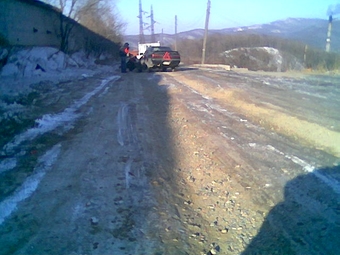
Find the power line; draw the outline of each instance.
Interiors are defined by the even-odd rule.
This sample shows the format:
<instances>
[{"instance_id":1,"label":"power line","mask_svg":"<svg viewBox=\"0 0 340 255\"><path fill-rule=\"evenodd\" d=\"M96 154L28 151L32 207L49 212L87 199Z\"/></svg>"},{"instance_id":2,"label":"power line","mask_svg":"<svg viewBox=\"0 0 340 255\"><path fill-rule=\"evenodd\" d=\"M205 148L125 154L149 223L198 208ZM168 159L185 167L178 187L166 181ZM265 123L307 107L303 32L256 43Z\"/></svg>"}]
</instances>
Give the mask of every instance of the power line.
<instances>
[{"instance_id":1,"label":"power line","mask_svg":"<svg viewBox=\"0 0 340 255\"><path fill-rule=\"evenodd\" d=\"M177 15L175 15L175 49L177 52Z\"/></svg>"},{"instance_id":2,"label":"power line","mask_svg":"<svg viewBox=\"0 0 340 255\"><path fill-rule=\"evenodd\" d=\"M151 4L151 10L150 15L146 18L150 18L150 23L152 24L145 29L150 29L151 27L151 41L154 42L155 42L154 24L158 23L154 20L153 8Z\"/></svg>"},{"instance_id":3,"label":"power line","mask_svg":"<svg viewBox=\"0 0 340 255\"><path fill-rule=\"evenodd\" d=\"M143 30L144 25L143 20L143 13L144 15L142 8L142 4L141 0L139 0L139 17L138 15L139 21L139 42L141 43L145 43L144 32L144 28Z\"/></svg>"}]
</instances>

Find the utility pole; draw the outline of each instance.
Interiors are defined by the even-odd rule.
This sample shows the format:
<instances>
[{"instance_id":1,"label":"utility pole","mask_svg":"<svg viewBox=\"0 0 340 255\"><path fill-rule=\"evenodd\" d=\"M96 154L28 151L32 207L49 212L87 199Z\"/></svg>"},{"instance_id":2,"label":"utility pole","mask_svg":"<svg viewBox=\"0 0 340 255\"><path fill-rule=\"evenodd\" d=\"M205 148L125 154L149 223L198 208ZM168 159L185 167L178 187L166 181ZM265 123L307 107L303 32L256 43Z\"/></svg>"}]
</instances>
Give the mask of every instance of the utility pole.
<instances>
[{"instance_id":1,"label":"utility pole","mask_svg":"<svg viewBox=\"0 0 340 255\"><path fill-rule=\"evenodd\" d=\"M307 60L306 62L307 58L307 54L308 46L306 43L304 50L304 60L303 64L304 62L304 67L308 66L307 65Z\"/></svg>"},{"instance_id":2,"label":"utility pole","mask_svg":"<svg viewBox=\"0 0 340 255\"><path fill-rule=\"evenodd\" d=\"M154 30L154 25L156 22L155 20L154 22L153 8L151 4L151 12L150 16L151 20L151 42L156 42Z\"/></svg>"},{"instance_id":3,"label":"utility pole","mask_svg":"<svg viewBox=\"0 0 340 255\"><path fill-rule=\"evenodd\" d=\"M139 43L145 43L144 33L143 24L144 26L143 19L143 15L142 4L141 0L139 0L139 17L138 15L139 21Z\"/></svg>"},{"instance_id":4,"label":"utility pole","mask_svg":"<svg viewBox=\"0 0 340 255\"><path fill-rule=\"evenodd\" d=\"M177 15L175 15L175 51L177 51Z\"/></svg>"},{"instance_id":5,"label":"utility pole","mask_svg":"<svg viewBox=\"0 0 340 255\"><path fill-rule=\"evenodd\" d=\"M328 29L327 33L326 46L326 52L330 52L331 44L331 39L332 23L333 19L332 15L329 16Z\"/></svg>"},{"instance_id":6,"label":"utility pole","mask_svg":"<svg viewBox=\"0 0 340 255\"><path fill-rule=\"evenodd\" d=\"M164 34L163 29L162 27L161 40L161 45L164 45Z\"/></svg>"},{"instance_id":7,"label":"utility pole","mask_svg":"<svg viewBox=\"0 0 340 255\"><path fill-rule=\"evenodd\" d=\"M208 26L209 22L210 10L211 5L210 0L208 0L207 7L206 15L205 28L204 38L203 42L202 55L202 60L201 64L204 64L205 62L206 46L207 39L208 33Z\"/></svg>"}]
</instances>

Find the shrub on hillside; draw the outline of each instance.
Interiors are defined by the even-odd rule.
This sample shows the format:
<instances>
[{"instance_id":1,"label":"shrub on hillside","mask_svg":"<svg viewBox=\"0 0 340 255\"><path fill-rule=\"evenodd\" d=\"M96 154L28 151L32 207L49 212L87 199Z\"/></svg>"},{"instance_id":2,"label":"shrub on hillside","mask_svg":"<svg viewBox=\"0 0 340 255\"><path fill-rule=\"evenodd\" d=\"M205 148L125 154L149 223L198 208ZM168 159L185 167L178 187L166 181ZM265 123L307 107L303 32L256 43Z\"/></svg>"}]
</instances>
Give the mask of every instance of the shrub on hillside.
<instances>
[{"instance_id":1,"label":"shrub on hillside","mask_svg":"<svg viewBox=\"0 0 340 255\"><path fill-rule=\"evenodd\" d=\"M206 63L211 64L218 64L225 63L224 52L237 48L245 48L264 47L273 48L279 50L286 61L288 65L281 70L287 70L291 69L290 64L293 57L307 68L314 69L331 70L340 69L340 53L327 53L324 51L312 48L300 42L285 39L277 37L263 35L247 34L225 35L217 34L213 34L208 37L206 48ZM178 49L181 53L182 61L187 64L200 63L202 56L202 51L203 39L185 39L178 42ZM250 57L242 56L242 65L250 65L253 61ZM257 56L265 62L268 61L266 54L262 52L263 56Z\"/></svg>"}]
</instances>

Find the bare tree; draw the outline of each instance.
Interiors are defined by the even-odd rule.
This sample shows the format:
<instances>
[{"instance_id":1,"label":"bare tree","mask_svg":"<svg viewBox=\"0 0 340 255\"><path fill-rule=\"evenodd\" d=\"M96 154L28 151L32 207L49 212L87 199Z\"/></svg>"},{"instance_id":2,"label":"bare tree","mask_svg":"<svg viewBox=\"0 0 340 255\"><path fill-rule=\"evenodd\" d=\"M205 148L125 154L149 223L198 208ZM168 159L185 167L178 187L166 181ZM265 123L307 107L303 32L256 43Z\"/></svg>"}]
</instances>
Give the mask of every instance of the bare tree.
<instances>
[{"instance_id":1,"label":"bare tree","mask_svg":"<svg viewBox=\"0 0 340 255\"><path fill-rule=\"evenodd\" d=\"M64 11L66 6L61 4L65 4L66 3L61 0L60 0L60 4L62 12L60 14L60 22L59 26L61 39L60 50L64 52L67 52L68 50L68 44L69 36L73 27L73 24L72 24L66 20L66 18L63 14ZM74 5L76 1L77 0L72 0L72 8L70 8L69 15L71 15L73 11Z\"/></svg>"},{"instance_id":2,"label":"bare tree","mask_svg":"<svg viewBox=\"0 0 340 255\"><path fill-rule=\"evenodd\" d=\"M46 0L44 1L61 9L60 18L59 31L61 39L60 50L67 52L68 50L68 43L69 37L74 25L69 19L75 20L84 26L108 39L112 41L119 42L121 39L121 31L124 25L123 23L118 20L118 15L114 11L114 1L104 0Z\"/></svg>"},{"instance_id":3,"label":"bare tree","mask_svg":"<svg viewBox=\"0 0 340 255\"><path fill-rule=\"evenodd\" d=\"M59 8L62 13L66 16L72 19L77 21L78 11L84 1L85 0L43 0L43 1L56 7Z\"/></svg>"},{"instance_id":4,"label":"bare tree","mask_svg":"<svg viewBox=\"0 0 340 255\"><path fill-rule=\"evenodd\" d=\"M68 52L68 43L69 37L74 25L70 21L70 19L77 21L78 17L78 12L80 4L82 0L46 0L44 1L60 9L59 20L59 32L58 30L60 37L60 50L64 52Z\"/></svg>"},{"instance_id":5,"label":"bare tree","mask_svg":"<svg viewBox=\"0 0 340 255\"><path fill-rule=\"evenodd\" d=\"M79 11L79 22L86 27L95 32L112 41L118 42L121 41L121 31L124 26L124 24L118 19L118 15L114 11L114 5L112 1L106 0L85 0L85 3Z\"/></svg>"}]
</instances>

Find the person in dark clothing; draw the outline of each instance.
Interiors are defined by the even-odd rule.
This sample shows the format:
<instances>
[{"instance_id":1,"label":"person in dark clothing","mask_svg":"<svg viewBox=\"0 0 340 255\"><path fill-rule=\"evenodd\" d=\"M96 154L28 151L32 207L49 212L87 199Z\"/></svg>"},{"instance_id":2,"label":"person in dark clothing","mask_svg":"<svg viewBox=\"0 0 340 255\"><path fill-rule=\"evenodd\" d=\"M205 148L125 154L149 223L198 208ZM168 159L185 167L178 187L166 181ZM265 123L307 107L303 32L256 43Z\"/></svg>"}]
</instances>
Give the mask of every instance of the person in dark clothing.
<instances>
[{"instance_id":1,"label":"person in dark clothing","mask_svg":"<svg viewBox=\"0 0 340 255\"><path fill-rule=\"evenodd\" d=\"M126 63L127 57L129 53L129 45L130 44L126 43L120 48L119 54L121 59L121 71L122 73L126 73Z\"/></svg>"}]
</instances>

